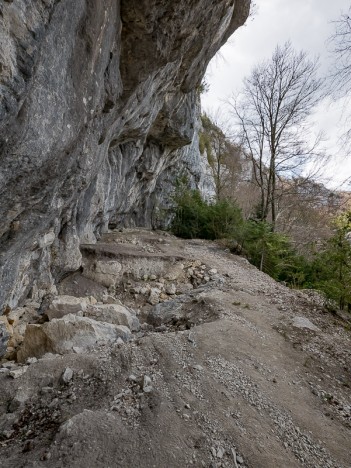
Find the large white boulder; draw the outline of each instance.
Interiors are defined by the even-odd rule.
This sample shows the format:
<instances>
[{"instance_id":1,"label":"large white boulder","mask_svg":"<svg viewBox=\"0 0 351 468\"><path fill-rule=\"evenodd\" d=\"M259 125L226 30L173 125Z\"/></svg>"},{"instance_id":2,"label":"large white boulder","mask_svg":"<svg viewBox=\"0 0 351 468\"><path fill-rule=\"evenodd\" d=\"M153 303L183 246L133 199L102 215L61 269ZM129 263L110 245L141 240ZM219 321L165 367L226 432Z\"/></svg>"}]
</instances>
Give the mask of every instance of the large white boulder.
<instances>
[{"instance_id":1,"label":"large white boulder","mask_svg":"<svg viewBox=\"0 0 351 468\"><path fill-rule=\"evenodd\" d=\"M50 320L57 318L61 318L68 314L76 314L81 312L83 313L87 310L87 305L90 304L90 298L79 298L71 296L66 295L62 295L55 298L52 302L49 307L46 311L46 314Z\"/></svg>"},{"instance_id":2,"label":"large white boulder","mask_svg":"<svg viewBox=\"0 0 351 468\"><path fill-rule=\"evenodd\" d=\"M136 317L133 316L130 311L123 306L118 304L98 304L89 306L88 306L84 314L84 316L88 317L100 322L105 322L117 325L123 325L128 327L132 330L134 327Z\"/></svg>"},{"instance_id":3,"label":"large white boulder","mask_svg":"<svg viewBox=\"0 0 351 468\"><path fill-rule=\"evenodd\" d=\"M27 326L23 344L17 354L17 360L24 363L28 357L40 357L47 353L60 354L66 354L74 352L83 353L99 345L115 342L119 337L126 341L130 338L131 333L128 327L121 325L115 325L110 323L98 322L87 317L81 317L73 314L69 314L59 319L54 319L42 325L31 324Z\"/></svg>"}]
</instances>

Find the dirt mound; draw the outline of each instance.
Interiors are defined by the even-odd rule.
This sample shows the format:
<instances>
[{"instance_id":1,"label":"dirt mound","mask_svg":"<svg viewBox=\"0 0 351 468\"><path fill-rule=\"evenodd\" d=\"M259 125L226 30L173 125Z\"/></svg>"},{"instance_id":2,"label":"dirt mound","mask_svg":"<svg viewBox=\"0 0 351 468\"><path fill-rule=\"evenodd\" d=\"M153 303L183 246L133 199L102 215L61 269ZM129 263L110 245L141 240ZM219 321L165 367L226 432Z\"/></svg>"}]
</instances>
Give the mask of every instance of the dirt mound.
<instances>
[{"instance_id":1,"label":"dirt mound","mask_svg":"<svg viewBox=\"0 0 351 468\"><path fill-rule=\"evenodd\" d=\"M351 413L350 369L351 335L346 322L330 315L301 292L289 290L237 257L210 242L181 240L150 231L126 230L122 233L112 231L102 241L102 246L83 254L89 256L85 270L65 280L58 288L63 295L52 303L62 311L66 302L71 315L53 319L74 322L94 321L93 316L84 317L90 311L99 312L98 320L110 320L114 309L125 309L125 315L140 323L140 328L130 329L131 338L97 342L84 349L84 342L65 355L47 353L39 359L30 358L22 365L10 360L3 360L0 370L0 465L10 467L90 468L141 467L288 467L350 467ZM115 281L108 286L99 283L103 270ZM45 312L34 326L45 330L52 322L45 322ZM136 260L138 250L151 254L141 256L138 270ZM118 251L118 258L100 253ZM94 328L113 326L100 321ZM12 326L25 328L20 319ZM118 247L114 250L105 248L108 243ZM54 340L65 339L64 332ZM123 256L124 244L128 254Z\"/></svg>"}]
</instances>

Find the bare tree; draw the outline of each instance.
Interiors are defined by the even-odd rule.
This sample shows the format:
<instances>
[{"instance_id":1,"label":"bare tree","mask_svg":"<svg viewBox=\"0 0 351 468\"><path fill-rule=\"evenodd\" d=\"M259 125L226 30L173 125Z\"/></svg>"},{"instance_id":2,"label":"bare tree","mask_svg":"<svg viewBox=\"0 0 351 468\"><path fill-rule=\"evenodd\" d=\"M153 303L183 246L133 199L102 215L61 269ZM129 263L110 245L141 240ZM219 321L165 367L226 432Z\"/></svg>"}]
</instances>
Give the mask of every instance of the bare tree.
<instances>
[{"instance_id":1,"label":"bare tree","mask_svg":"<svg viewBox=\"0 0 351 468\"><path fill-rule=\"evenodd\" d=\"M278 187L283 187L285 179L304 175L307 165L316 166L312 164L324 154L320 151L321 135L312 138L310 115L324 95L323 80L317 77L318 60L310 60L305 52L295 52L289 42L276 48L270 60L263 62L254 68L249 77L244 79L243 92L229 102L240 129L242 146L251 159L254 180L260 190L259 218L263 221L270 220L274 229L277 217Z\"/></svg>"},{"instance_id":2,"label":"bare tree","mask_svg":"<svg viewBox=\"0 0 351 468\"><path fill-rule=\"evenodd\" d=\"M329 40L335 59L331 73L332 81L333 95L335 99L346 98L345 109L350 105L351 97L351 6L347 13L342 13L340 19L334 22L335 26L335 31ZM351 153L351 128L349 128L344 135L344 142L348 153ZM346 119L351 120L351 111L346 111Z\"/></svg>"},{"instance_id":3,"label":"bare tree","mask_svg":"<svg viewBox=\"0 0 351 468\"><path fill-rule=\"evenodd\" d=\"M351 95L351 6L347 13L343 13L340 18L340 19L334 22L335 26L335 31L329 40L332 46L332 50L335 56L335 62L334 69L332 73L336 87L335 89L336 95Z\"/></svg>"}]
</instances>

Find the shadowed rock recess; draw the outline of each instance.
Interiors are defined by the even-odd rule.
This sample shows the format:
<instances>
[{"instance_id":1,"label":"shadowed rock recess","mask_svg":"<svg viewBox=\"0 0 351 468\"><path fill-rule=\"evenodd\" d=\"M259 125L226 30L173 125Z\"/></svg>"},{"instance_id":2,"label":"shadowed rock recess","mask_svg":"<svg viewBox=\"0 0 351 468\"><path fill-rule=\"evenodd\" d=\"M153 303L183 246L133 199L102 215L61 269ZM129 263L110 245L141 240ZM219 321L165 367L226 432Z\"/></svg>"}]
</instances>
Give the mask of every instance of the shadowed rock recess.
<instances>
[{"instance_id":1,"label":"shadowed rock recess","mask_svg":"<svg viewBox=\"0 0 351 468\"><path fill-rule=\"evenodd\" d=\"M198 88L209 61L228 38L247 18L250 2L246 0L124 0L16 0L0 2L0 158L1 224L0 305L3 310L17 306L27 297L38 299L68 273L79 269L81 265L80 243L93 243L108 228L108 224L150 226L157 223L157 210L164 196L163 186L169 187L169 176L179 173L183 164L197 183L201 183L200 163L188 147L193 140L198 110Z\"/></svg>"}]
</instances>

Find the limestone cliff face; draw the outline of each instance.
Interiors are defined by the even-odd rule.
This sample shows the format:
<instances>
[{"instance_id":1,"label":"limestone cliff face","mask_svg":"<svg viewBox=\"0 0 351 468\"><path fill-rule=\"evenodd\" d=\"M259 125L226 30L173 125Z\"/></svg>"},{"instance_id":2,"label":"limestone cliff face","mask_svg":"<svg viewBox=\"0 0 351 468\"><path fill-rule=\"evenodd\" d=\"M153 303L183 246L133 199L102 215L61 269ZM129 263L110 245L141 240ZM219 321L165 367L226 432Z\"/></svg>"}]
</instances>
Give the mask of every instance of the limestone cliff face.
<instances>
[{"instance_id":1,"label":"limestone cliff face","mask_svg":"<svg viewBox=\"0 0 351 468\"><path fill-rule=\"evenodd\" d=\"M100 0L8 0L0 2L0 206L1 213L0 239L0 307L13 306L28 296L38 298L64 275L79 268L81 260L79 244L92 242L107 229L110 220L123 224L150 224L157 182L167 169L175 171L184 152L178 150L193 141L196 106L196 92L209 60L227 39L247 18L250 0Z\"/></svg>"}]
</instances>

